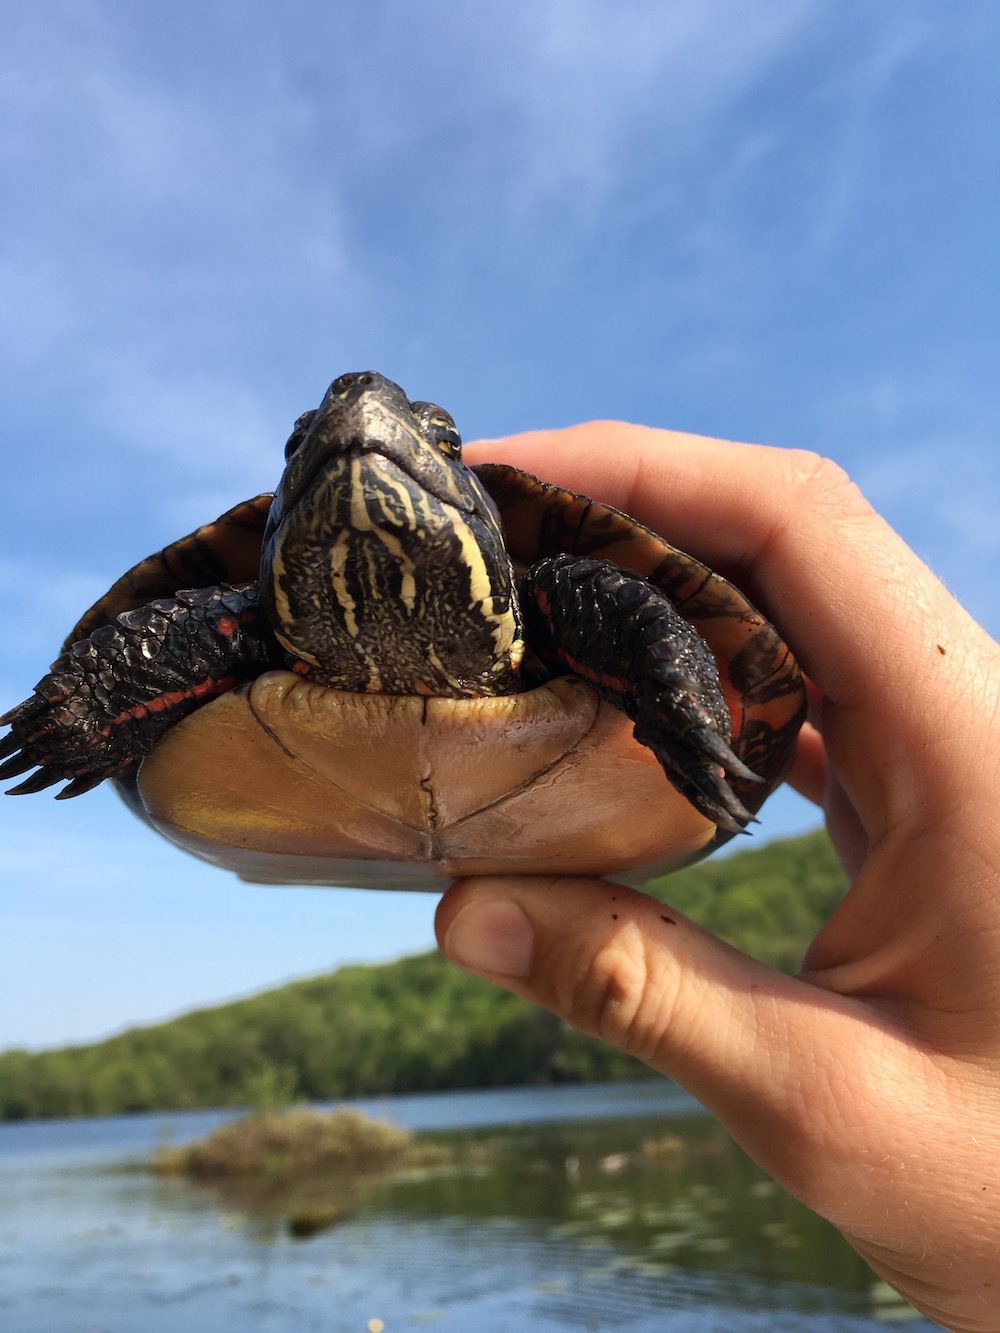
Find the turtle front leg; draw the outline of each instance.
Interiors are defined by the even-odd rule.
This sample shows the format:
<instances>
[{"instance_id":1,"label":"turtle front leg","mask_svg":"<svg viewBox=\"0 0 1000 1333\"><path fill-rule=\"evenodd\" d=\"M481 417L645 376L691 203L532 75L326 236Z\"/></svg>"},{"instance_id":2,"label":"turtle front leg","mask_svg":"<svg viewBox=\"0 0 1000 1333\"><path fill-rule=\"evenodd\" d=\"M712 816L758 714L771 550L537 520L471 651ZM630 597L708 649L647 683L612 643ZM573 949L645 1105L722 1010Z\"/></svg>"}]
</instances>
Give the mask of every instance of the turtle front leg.
<instances>
[{"instance_id":1,"label":"turtle front leg","mask_svg":"<svg viewBox=\"0 0 1000 1333\"><path fill-rule=\"evenodd\" d=\"M653 752L673 786L718 827L734 834L754 819L726 782L724 774L751 781L761 781L731 750L731 723L715 660L705 641L660 590L646 580L614 564L562 554L538 561L522 579L521 593L527 640L544 661L580 675L604 698L633 719L635 738Z\"/></svg>"},{"instance_id":2,"label":"turtle front leg","mask_svg":"<svg viewBox=\"0 0 1000 1333\"><path fill-rule=\"evenodd\" d=\"M39 791L63 779L68 781L56 799L77 796L109 777L127 777L169 727L214 697L272 667L283 665L283 658L260 607L257 584L182 591L119 616L115 622L100 627L61 655L28 699L0 717L0 725L10 725L11 732L0 744L0 757L10 756L0 767L0 781L35 767L37 771L6 793L17 795Z\"/></svg>"}]
</instances>

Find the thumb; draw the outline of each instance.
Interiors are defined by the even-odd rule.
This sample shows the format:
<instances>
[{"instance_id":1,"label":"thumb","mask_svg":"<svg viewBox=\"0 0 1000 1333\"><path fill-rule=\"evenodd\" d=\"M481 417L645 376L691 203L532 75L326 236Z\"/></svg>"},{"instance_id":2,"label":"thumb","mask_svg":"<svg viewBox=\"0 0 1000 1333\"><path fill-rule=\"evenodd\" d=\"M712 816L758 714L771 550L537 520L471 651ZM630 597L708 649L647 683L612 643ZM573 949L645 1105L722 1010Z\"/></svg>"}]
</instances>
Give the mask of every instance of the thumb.
<instances>
[{"instance_id":1,"label":"thumb","mask_svg":"<svg viewBox=\"0 0 1000 1333\"><path fill-rule=\"evenodd\" d=\"M795 1195L839 1224L859 1222L858 1217L837 1216L848 1176L858 1171L855 1114L860 1102L870 1117L873 1088L851 1088L854 1071L865 1068L863 1005L767 968L716 939L680 914L645 895L605 881L575 878L478 878L459 881L442 897L435 922L440 949L452 962L558 1014L577 1029L611 1043L685 1086L720 1120L751 1155Z\"/></svg>"}]
</instances>

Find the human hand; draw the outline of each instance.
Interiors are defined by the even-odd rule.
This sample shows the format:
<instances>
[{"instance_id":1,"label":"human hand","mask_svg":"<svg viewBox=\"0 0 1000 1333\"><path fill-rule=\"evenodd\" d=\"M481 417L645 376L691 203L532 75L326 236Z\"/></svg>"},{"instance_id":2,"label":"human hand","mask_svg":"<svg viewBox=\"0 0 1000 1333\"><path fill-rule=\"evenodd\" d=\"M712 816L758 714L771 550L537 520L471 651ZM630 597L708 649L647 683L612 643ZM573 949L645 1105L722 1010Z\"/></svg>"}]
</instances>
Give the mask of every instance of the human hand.
<instances>
[{"instance_id":1,"label":"human hand","mask_svg":"<svg viewBox=\"0 0 1000 1333\"><path fill-rule=\"evenodd\" d=\"M505 461L618 506L736 582L789 642L810 682L810 710L789 782L824 808L831 838L853 882L846 899L812 944L799 977L783 977L680 918L665 929L658 901L597 879L478 878L459 881L442 899L435 924L441 949L452 961L555 1012L579 1029L628 1051L690 1090L788 1191L835 1224L870 1265L927 1316L953 1330L995 1330L1000 1327L1000 826L996 811L1000 779L1000 651L832 464L809 454L729 443L614 423L592 423L566 430L525 435L467 450L468 461Z\"/></svg>"}]
</instances>

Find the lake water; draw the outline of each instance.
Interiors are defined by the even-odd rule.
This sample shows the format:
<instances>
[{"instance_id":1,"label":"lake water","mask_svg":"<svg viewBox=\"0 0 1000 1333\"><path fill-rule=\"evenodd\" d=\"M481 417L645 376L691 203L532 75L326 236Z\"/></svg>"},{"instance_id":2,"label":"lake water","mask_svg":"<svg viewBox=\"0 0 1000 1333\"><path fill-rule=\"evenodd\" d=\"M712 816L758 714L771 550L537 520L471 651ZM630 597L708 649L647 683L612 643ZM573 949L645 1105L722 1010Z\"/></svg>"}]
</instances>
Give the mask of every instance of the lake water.
<instances>
[{"instance_id":1,"label":"lake water","mask_svg":"<svg viewBox=\"0 0 1000 1333\"><path fill-rule=\"evenodd\" d=\"M835 1232L776 1188L690 1098L665 1081L630 1084L423 1095L350 1103L370 1113L450 1141L461 1149L464 1168L418 1174L378 1187L339 1225L303 1240L292 1239L280 1214L261 1214L186 1181L156 1178L140 1168L157 1145L197 1138L229 1116L219 1112L0 1125L0 1330L4 1333L308 1333L395 1333L424 1327L473 1333L627 1330L636 1333L792 1330L826 1333L881 1329L932 1330L873 1276Z\"/></svg>"}]
</instances>

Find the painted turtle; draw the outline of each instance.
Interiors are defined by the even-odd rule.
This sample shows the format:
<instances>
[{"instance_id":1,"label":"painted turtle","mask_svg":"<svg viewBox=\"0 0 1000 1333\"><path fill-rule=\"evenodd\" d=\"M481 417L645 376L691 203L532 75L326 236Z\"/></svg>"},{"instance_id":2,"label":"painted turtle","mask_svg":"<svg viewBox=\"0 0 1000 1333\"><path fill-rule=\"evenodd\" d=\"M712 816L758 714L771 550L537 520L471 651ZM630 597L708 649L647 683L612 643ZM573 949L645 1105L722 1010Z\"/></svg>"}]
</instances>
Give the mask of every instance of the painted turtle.
<instances>
[{"instance_id":1,"label":"painted turtle","mask_svg":"<svg viewBox=\"0 0 1000 1333\"><path fill-rule=\"evenodd\" d=\"M0 779L38 769L10 791L21 795L67 780L59 796L75 796L110 776L138 813L182 847L256 882L430 887L464 873L600 873L634 883L703 855L744 828L786 769L805 710L800 670L777 633L732 585L619 511L502 465L465 466L453 418L436 405L408 401L400 387L372 372L335 379L319 407L295 422L278 491L248 501L133 567L82 617L31 698L6 713Z\"/></svg>"}]
</instances>

